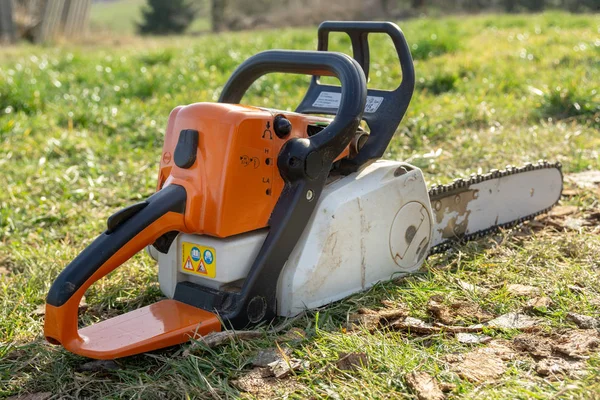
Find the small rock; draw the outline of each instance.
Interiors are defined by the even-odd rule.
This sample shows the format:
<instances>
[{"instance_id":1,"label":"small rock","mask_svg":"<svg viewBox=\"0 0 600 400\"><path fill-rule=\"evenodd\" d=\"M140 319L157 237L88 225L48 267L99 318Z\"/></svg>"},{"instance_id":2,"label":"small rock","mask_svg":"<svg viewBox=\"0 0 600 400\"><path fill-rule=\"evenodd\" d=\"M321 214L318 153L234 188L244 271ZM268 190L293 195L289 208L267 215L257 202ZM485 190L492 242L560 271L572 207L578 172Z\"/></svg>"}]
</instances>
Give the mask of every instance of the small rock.
<instances>
[{"instance_id":1,"label":"small rock","mask_svg":"<svg viewBox=\"0 0 600 400\"><path fill-rule=\"evenodd\" d=\"M527 285L517 284L511 284L506 287L509 294L516 296L534 296L540 294L540 289L536 287Z\"/></svg>"},{"instance_id":2,"label":"small rock","mask_svg":"<svg viewBox=\"0 0 600 400\"><path fill-rule=\"evenodd\" d=\"M568 285L567 288L572 291L578 293L585 293L586 289L582 287L577 285Z\"/></svg>"},{"instance_id":3,"label":"small rock","mask_svg":"<svg viewBox=\"0 0 600 400\"><path fill-rule=\"evenodd\" d=\"M419 400L441 400L445 399L445 396L440 387L440 386L435 378L425 372L413 372L406 375L405 378L408 385L415 393Z\"/></svg>"},{"instance_id":4,"label":"small rock","mask_svg":"<svg viewBox=\"0 0 600 400\"><path fill-rule=\"evenodd\" d=\"M486 343L492 340L492 338L488 336L469 333L457 333L456 336L457 340L461 343L470 344L475 344Z\"/></svg>"},{"instance_id":5,"label":"small rock","mask_svg":"<svg viewBox=\"0 0 600 400\"><path fill-rule=\"evenodd\" d=\"M341 370L351 371L360 368L364 367L368 365L368 356L364 353L345 353L343 352L338 354L338 359L336 363L337 368Z\"/></svg>"},{"instance_id":6,"label":"small rock","mask_svg":"<svg viewBox=\"0 0 600 400\"><path fill-rule=\"evenodd\" d=\"M79 370L85 372L92 372L111 371L120 369L119 365L113 360L96 360L87 362L79 366Z\"/></svg>"},{"instance_id":7,"label":"small rock","mask_svg":"<svg viewBox=\"0 0 600 400\"><path fill-rule=\"evenodd\" d=\"M600 329L600 321L592 317L571 312L569 312L566 317L567 320L572 322L576 324L579 328L584 329Z\"/></svg>"}]
</instances>

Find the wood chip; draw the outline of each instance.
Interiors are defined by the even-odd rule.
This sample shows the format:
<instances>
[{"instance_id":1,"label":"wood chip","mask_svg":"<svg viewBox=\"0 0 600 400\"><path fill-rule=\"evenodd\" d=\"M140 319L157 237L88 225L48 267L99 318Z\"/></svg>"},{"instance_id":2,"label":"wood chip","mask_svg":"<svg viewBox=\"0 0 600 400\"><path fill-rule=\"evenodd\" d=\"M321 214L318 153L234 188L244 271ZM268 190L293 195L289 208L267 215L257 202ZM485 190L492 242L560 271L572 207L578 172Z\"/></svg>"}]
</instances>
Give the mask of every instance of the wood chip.
<instances>
[{"instance_id":1,"label":"wood chip","mask_svg":"<svg viewBox=\"0 0 600 400\"><path fill-rule=\"evenodd\" d=\"M456 334L456 338L460 343L471 344L477 344L486 343L492 340L492 338L488 336L484 335L480 335L469 333L463 333L461 332Z\"/></svg>"},{"instance_id":2,"label":"wood chip","mask_svg":"<svg viewBox=\"0 0 600 400\"><path fill-rule=\"evenodd\" d=\"M515 312L511 312L500 316L483 324L476 325L472 327L490 327L504 329L509 329L530 330L541 324L542 322L541 318L532 317L526 314L522 313Z\"/></svg>"},{"instance_id":3,"label":"wood chip","mask_svg":"<svg viewBox=\"0 0 600 400\"><path fill-rule=\"evenodd\" d=\"M449 326L448 325L438 324L433 325L417 318L411 317L407 317L403 320L394 321L390 326L395 329L408 331L409 333L430 334L446 332L449 333L466 333L481 332L482 327Z\"/></svg>"},{"instance_id":4,"label":"wood chip","mask_svg":"<svg viewBox=\"0 0 600 400\"><path fill-rule=\"evenodd\" d=\"M232 384L240 390L260 397L269 396L273 396L274 391L282 385L273 375L272 371L267 368L256 368L236 379L231 381Z\"/></svg>"},{"instance_id":5,"label":"wood chip","mask_svg":"<svg viewBox=\"0 0 600 400\"><path fill-rule=\"evenodd\" d=\"M405 378L407 384L416 395L419 400L442 400L446 398L440 387L436 379L427 373L425 372L413 372L406 375Z\"/></svg>"},{"instance_id":6,"label":"wood chip","mask_svg":"<svg viewBox=\"0 0 600 400\"><path fill-rule=\"evenodd\" d=\"M549 297L545 296L540 296L542 297L536 297L531 299L527 301L525 308L527 310L542 309L546 309L550 307L552 303L552 301Z\"/></svg>"},{"instance_id":7,"label":"wood chip","mask_svg":"<svg viewBox=\"0 0 600 400\"><path fill-rule=\"evenodd\" d=\"M554 340L553 349L556 352L569 357L576 358L585 358L594 350L600 346L600 334L594 329L581 329L579 330L573 330L561 335Z\"/></svg>"},{"instance_id":8,"label":"wood chip","mask_svg":"<svg viewBox=\"0 0 600 400\"><path fill-rule=\"evenodd\" d=\"M586 375L586 365L584 361L568 360L561 358L549 357L551 358L545 358L536 363L535 369L538 374L542 376L556 378L562 375L566 375L573 378L577 378Z\"/></svg>"},{"instance_id":9,"label":"wood chip","mask_svg":"<svg viewBox=\"0 0 600 400\"><path fill-rule=\"evenodd\" d=\"M578 207L576 206L571 205L568 205L564 206L556 206L549 211L548 216L553 217L564 217L568 215L572 215L578 211Z\"/></svg>"},{"instance_id":10,"label":"wood chip","mask_svg":"<svg viewBox=\"0 0 600 400\"><path fill-rule=\"evenodd\" d=\"M509 284L507 288L508 293L515 296L532 296L539 295L541 291L539 288L533 286L518 284Z\"/></svg>"},{"instance_id":11,"label":"wood chip","mask_svg":"<svg viewBox=\"0 0 600 400\"><path fill-rule=\"evenodd\" d=\"M551 356L553 352L552 347L553 343L551 339L546 337L524 333L517 336L513 339L513 346L520 351L526 352L535 357L546 357Z\"/></svg>"},{"instance_id":12,"label":"wood chip","mask_svg":"<svg viewBox=\"0 0 600 400\"><path fill-rule=\"evenodd\" d=\"M515 356L514 352L505 341L499 340L494 340L486 347L482 347L466 353L447 358L453 364L451 368L462 378L474 383L488 382L495 379L499 378L507 369L505 361L511 359Z\"/></svg>"},{"instance_id":13,"label":"wood chip","mask_svg":"<svg viewBox=\"0 0 600 400\"><path fill-rule=\"evenodd\" d=\"M351 353L345 353L343 352L338 354L338 360L336 361L336 365L338 369L347 371L351 371L368 366L368 358L366 353L359 353L355 352Z\"/></svg>"},{"instance_id":14,"label":"wood chip","mask_svg":"<svg viewBox=\"0 0 600 400\"><path fill-rule=\"evenodd\" d=\"M347 327L348 330L356 330L362 327L372 332L373 331L383 326L387 325L391 322L400 318L405 318L408 314L408 309L401 305L394 308L387 308L379 310L375 310L364 308L359 309L358 312L350 315Z\"/></svg>"},{"instance_id":15,"label":"wood chip","mask_svg":"<svg viewBox=\"0 0 600 400\"><path fill-rule=\"evenodd\" d=\"M576 324L579 328L584 329L600 329L600 320L592 317L571 312L569 312L566 317L567 320L572 322Z\"/></svg>"}]
</instances>

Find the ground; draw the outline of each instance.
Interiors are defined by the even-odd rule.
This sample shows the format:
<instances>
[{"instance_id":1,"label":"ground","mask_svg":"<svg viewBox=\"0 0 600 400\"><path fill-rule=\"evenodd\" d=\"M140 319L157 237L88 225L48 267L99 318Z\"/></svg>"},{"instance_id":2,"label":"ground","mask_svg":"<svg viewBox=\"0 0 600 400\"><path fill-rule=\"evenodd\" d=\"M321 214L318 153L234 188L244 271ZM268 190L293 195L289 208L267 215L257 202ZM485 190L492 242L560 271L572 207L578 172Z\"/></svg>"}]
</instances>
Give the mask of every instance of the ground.
<instances>
[{"instance_id":1,"label":"ground","mask_svg":"<svg viewBox=\"0 0 600 400\"><path fill-rule=\"evenodd\" d=\"M600 392L600 360L596 330L600 297L599 188L576 173L600 169L600 86L600 15L543 14L523 16L489 15L401 21L415 59L417 87L408 112L385 157L406 160L422 168L429 183L445 183L457 177L543 158L563 163L567 190L556 213L513 231L505 231L430 258L418 274L377 285L370 290L289 321L280 320L245 339L241 336L213 347L197 342L98 366L43 341L43 302L53 279L103 228L110 213L149 196L153 191L168 112L178 104L215 100L233 68L253 53L270 48L315 49L316 28L159 39L120 39L60 47L11 47L0 49L0 166L3 178L0 205L0 397L36 393L38 397L173 398L281 397L314 398L440 398L443 388L449 398L597 398ZM88 290L80 318L84 325L160 299L155 263L145 254L141 254ZM291 109L301 99L307 78L276 74L256 83L245 102ZM374 36L370 86L391 88L401 77L390 44ZM276 379L269 368L252 369L259 350L277 346L286 349L284 361L297 367L289 375ZM529 326L468 328L488 337L478 345L481 336L458 335L455 329L513 312ZM349 43L334 35L332 49L349 50ZM450 327L419 326L419 320ZM587 323L577 314L592 317Z\"/></svg>"}]
</instances>

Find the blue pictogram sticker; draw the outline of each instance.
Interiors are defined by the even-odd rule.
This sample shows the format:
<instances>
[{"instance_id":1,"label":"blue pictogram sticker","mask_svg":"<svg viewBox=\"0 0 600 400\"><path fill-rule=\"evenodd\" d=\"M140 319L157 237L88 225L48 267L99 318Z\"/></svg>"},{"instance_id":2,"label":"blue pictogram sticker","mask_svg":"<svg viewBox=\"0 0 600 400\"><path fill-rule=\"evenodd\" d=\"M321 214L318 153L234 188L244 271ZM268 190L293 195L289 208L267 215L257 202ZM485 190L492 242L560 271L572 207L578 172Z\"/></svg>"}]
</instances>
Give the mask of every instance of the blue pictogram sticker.
<instances>
[{"instance_id":1,"label":"blue pictogram sticker","mask_svg":"<svg viewBox=\"0 0 600 400\"><path fill-rule=\"evenodd\" d=\"M193 247L190 252L190 254L193 260L195 261L199 261L200 259L200 249L197 247Z\"/></svg>"},{"instance_id":2,"label":"blue pictogram sticker","mask_svg":"<svg viewBox=\"0 0 600 400\"><path fill-rule=\"evenodd\" d=\"M203 254L204 260L207 264L212 264L214 259L213 254L210 250L206 249Z\"/></svg>"}]
</instances>

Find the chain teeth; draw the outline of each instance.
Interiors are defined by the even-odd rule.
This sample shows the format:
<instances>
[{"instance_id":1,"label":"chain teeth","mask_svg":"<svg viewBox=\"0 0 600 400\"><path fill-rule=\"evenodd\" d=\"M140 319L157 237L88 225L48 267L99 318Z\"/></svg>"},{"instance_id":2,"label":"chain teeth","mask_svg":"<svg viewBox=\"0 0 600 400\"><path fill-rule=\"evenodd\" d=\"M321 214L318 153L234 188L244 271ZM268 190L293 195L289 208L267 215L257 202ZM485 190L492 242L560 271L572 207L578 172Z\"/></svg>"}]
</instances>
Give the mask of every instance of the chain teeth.
<instances>
[{"instance_id":1,"label":"chain teeth","mask_svg":"<svg viewBox=\"0 0 600 400\"><path fill-rule=\"evenodd\" d=\"M559 162L551 163L545 160L539 160L536 164L528 163L521 167L515 167L508 164L504 170L491 169L489 173L485 174L472 174L470 178L464 179L459 178L447 185L433 185L429 191L429 196L432 203L437 200L448 196L454 192L463 191L464 188L474 184L497 178L540 169L557 168L561 174L561 182L562 180L562 164ZM508 229L519 225L526 221L534 219L537 216L546 213L558 203L560 195L556 202L549 207L534 213L506 223L493 226L484 230L480 231L457 238L449 239L435 246L430 249L429 255L442 253L457 245L459 245L471 240L475 240L490 234L495 233L502 229Z\"/></svg>"}]
</instances>

